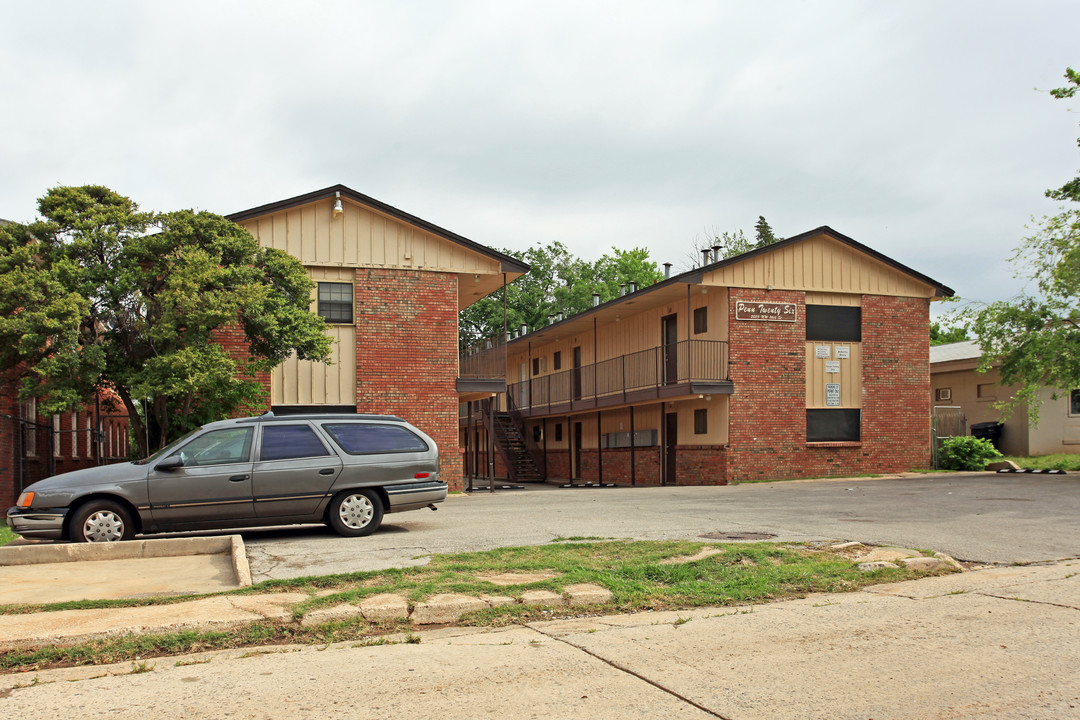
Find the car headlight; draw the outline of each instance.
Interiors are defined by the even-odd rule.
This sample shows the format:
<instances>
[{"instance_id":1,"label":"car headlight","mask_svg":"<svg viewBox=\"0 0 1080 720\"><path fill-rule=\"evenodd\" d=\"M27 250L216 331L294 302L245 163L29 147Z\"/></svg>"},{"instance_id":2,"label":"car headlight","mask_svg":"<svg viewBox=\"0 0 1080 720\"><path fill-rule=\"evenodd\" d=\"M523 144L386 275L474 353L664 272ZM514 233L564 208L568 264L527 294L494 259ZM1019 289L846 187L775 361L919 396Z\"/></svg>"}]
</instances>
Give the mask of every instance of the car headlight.
<instances>
[{"instance_id":1,"label":"car headlight","mask_svg":"<svg viewBox=\"0 0 1080 720\"><path fill-rule=\"evenodd\" d=\"M33 492L23 492L19 497L17 504L17 506L27 508L31 507L34 499L35 493Z\"/></svg>"}]
</instances>

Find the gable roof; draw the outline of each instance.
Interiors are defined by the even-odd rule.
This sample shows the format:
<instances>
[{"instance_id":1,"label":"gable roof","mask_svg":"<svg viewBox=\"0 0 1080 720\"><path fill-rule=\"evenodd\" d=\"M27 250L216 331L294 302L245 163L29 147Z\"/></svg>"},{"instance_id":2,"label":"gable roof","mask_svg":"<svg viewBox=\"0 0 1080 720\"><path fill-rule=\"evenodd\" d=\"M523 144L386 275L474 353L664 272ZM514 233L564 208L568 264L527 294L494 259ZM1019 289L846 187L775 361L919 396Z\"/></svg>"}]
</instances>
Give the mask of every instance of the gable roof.
<instances>
[{"instance_id":1,"label":"gable roof","mask_svg":"<svg viewBox=\"0 0 1080 720\"><path fill-rule=\"evenodd\" d=\"M976 340L966 340L957 342L931 346L929 352L929 360L931 364L961 360L969 360L981 358L982 352Z\"/></svg>"},{"instance_id":2,"label":"gable roof","mask_svg":"<svg viewBox=\"0 0 1080 720\"><path fill-rule=\"evenodd\" d=\"M337 193L346 198L403 222L419 228L481 254L499 261L503 272L527 273L530 266L524 262L457 234L356 191L341 184L337 184L320 190L226 215L227 219L237 223L257 217L332 197Z\"/></svg>"}]
</instances>

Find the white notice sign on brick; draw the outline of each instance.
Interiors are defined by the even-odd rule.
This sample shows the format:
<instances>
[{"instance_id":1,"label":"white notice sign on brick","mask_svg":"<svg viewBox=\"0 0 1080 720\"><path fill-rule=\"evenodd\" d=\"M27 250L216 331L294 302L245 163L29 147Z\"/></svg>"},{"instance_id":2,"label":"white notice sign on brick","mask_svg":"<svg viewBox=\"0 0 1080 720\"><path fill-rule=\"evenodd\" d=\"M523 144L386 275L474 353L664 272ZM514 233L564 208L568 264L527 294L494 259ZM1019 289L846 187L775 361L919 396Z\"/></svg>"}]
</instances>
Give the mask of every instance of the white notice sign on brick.
<instances>
[{"instance_id":1,"label":"white notice sign on brick","mask_svg":"<svg viewBox=\"0 0 1080 720\"><path fill-rule=\"evenodd\" d=\"M838 383L827 383L825 387L826 389L826 406L840 406L841 402L841 385Z\"/></svg>"}]
</instances>

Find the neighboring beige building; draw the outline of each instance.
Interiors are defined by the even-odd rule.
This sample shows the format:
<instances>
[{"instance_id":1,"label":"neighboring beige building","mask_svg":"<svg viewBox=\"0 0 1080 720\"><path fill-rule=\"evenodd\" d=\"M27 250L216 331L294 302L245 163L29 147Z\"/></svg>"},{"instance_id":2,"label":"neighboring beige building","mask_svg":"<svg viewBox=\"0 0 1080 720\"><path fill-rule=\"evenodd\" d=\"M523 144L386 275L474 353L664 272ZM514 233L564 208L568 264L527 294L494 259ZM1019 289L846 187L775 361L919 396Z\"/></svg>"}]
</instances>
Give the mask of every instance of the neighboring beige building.
<instances>
[{"instance_id":1,"label":"neighboring beige building","mask_svg":"<svg viewBox=\"0 0 1080 720\"><path fill-rule=\"evenodd\" d=\"M1017 388L1000 385L1000 376L996 367L983 374L976 371L981 353L975 340L930 347L931 399L934 407L961 407L969 425L1002 420L1003 412L995 407L996 403L1011 397ZM1080 390L1062 394L1055 400L1051 389L1042 389L1040 393L1041 402L1038 427L1029 425L1026 404L1022 404L1005 420L999 448L1005 455L1032 456L1059 453L1080 453Z\"/></svg>"}]
</instances>

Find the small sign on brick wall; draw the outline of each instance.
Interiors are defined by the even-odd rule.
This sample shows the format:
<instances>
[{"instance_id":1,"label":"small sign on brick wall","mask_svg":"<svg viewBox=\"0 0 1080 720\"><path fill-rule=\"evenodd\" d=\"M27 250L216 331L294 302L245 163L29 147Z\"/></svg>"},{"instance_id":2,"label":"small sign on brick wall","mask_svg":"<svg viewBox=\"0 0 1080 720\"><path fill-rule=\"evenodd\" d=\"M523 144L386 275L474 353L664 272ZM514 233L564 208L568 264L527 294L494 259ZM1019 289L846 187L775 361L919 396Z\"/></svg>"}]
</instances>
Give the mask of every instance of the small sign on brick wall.
<instances>
[{"instance_id":1,"label":"small sign on brick wall","mask_svg":"<svg viewBox=\"0 0 1080 720\"><path fill-rule=\"evenodd\" d=\"M745 320L779 322L797 322L797 304L791 303L736 301L736 320Z\"/></svg>"},{"instance_id":2,"label":"small sign on brick wall","mask_svg":"<svg viewBox=\"0 0 1080 720\"><path fill-rule=\"evenodd\" d=\"M838 383L827 383L825 387L826 389L826 406L840 406L841 402L841 385Z\"/></svg>"}]
</instances>

